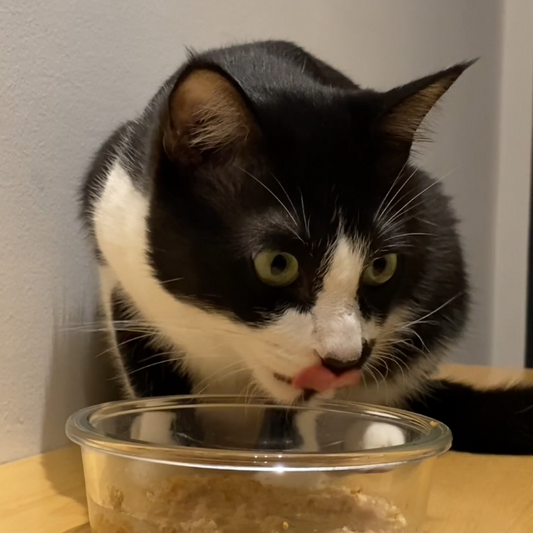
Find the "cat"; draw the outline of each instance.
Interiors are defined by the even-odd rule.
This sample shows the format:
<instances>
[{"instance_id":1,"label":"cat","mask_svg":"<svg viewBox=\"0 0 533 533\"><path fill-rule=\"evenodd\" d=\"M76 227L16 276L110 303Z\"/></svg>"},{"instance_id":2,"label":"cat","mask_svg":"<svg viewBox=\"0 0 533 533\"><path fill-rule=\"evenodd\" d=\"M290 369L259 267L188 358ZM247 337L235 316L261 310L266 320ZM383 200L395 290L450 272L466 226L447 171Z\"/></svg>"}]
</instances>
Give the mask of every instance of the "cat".
<instances>
[{"instance_id":1,"label":"cat","mask_svg":"<svg viewBox=\"0 0 533 533\"><path fill-rule=\"evenodd\" d=\"M466 324L469 306L469 286L454 212L439 182L410 161L414 145L427 139L422 125L427 114L472 62L463 62L386 92L361 88L336 69L290 42L266 40L190 54L185 64L162 85L141 116L120 126L98 151L82 186L81 211L98 264L104 312L118 372L126 397L144 397L197 393L229 393L267 396L278 402L304 402L333 397L400 407L437 418L452 428L455 449L474 453L533 454L533 389L525 386L481 391L464 384L432 378L450 347L458 340ZM395 444L399 437L375 427L368 433L375 445Z\"/></svg>"}]
</instances>

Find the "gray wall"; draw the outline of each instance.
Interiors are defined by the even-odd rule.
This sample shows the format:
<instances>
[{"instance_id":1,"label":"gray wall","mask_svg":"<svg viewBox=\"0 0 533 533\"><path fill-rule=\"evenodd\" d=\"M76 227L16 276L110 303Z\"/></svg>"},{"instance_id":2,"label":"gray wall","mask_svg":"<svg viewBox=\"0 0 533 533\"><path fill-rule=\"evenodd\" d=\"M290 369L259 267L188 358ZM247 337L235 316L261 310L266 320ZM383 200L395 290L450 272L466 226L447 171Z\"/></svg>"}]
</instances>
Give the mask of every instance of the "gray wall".
<instances>
[{"instance_id":1,"label":"gray wall","mask_svg":"<svg viewBox=\"0 0 533 533\"><path fill-rule=\"evenodd\" d=\"M178 66L184 55L184 44L200 48L221 43L271 37L294 39L344 70L364 85L386 88L467 58L482 56L482 60L454 87L442 106L442 114L435 123L436 143L427 149L422 161L439 176L454 170L446 182L463 220L463 236L477 291L472 330L464 349L455 353L466 362L488 362L490 317L492 301L491 240L497 148L497 114L499 93L501 4L496 0L424 0L384 1L328 0L212 1L70 0L10 0L0 4L0 151L3 160L0 200L0 302L3 312L0 328L2 342L0 382L0 463L64 444L63 426L66 415L83 405L108 395L103 356L97 359L88 334L75 326L91 320L94 300L94 271L76 219L75 191L92 152L117 123L139 112L161 81Z\"/></svg>"}]
</instances>

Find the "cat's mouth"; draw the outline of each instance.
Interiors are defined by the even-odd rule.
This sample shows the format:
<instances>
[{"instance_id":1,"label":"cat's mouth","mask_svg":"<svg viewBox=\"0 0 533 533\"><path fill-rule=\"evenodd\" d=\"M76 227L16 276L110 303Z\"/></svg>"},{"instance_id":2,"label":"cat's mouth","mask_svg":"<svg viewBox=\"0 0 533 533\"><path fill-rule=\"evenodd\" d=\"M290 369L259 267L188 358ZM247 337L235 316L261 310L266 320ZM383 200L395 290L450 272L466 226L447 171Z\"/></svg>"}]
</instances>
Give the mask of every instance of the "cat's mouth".
<instances>
[{"instance_id":1,"label":"cat's mouth","mask_svg":"<svg viewBox=\"0 0 533 533\"><path fill-rule=\"evenodd\" d=\"M300 372L293 378L274 372L275 379L291 386L298 390L308 391L323 392L340 388L357 385L361 379L361 371L357 369L347 371L339 375L334 373L321 364L317 364L307 368Z\"/></svg>"},{"instance_id":2,"label":"cat's mouth","mask_svg":"<svg viewBox=\"0 0 533 533\"><path fill-rule=\"evenodd\" d=\"M274 372L274 378L279 381L285 383L289 385L292 385L292 378L289 377L278 373L276 372Z\"/></svg>"}]
</instances>

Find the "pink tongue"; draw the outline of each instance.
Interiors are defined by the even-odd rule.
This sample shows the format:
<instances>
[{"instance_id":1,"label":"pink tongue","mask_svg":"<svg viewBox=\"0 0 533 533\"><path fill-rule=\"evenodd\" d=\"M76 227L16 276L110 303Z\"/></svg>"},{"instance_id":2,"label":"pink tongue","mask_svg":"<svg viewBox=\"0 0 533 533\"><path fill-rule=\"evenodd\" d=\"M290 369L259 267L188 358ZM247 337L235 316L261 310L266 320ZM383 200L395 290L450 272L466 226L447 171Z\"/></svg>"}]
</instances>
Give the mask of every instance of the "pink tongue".
<instances>
[{"instance_id":1,"label":"pink tongue","mask_svg":"<svg viewBox=\"0 0 533 533\"><path fill-rule=\"evenodd\" d=\"M317 365L306 368L295 377L292 384L295 388L300 389L313 390L319 392L323 392L330 389L336 389L350 385L354 385L358 384L361 378L361 374L359 370L350 370L338 376L322 365Z\"/></svg>"}]
</instances>

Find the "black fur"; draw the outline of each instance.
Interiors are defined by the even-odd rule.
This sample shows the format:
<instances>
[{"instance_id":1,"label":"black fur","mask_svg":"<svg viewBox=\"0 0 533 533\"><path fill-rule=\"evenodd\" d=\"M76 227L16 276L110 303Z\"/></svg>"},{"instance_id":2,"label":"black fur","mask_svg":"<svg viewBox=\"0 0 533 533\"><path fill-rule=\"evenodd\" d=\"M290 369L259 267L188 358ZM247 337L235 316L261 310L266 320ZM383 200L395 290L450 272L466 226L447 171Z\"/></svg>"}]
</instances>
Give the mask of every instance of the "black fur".
<instances>
[{"instance_id":1,"label":"black fur","mask_svg":"<svg viewBox=\"0 0 533 533\"><path fill-rule=\"evenodd\" d=\"M406 101L433 83L449 79L451 84L468 65L457 66L385 93L362 89L344 75L291 43L269 41L215 50L192 56L185 66L168 79L139 119L124 125L103 145L83 186L82 214L92 232L91 213L112 157L119 157L137 189L151 199L148 219L149 257L155 275L170 294L259 329L286 307L309 310L322 283L321 262L342 221L347 231L368 242L375 258L394 251L399 257L399 267L393 279L382 287L360 286L358 301L363 315L384 320L392 310L404 305L415 312L412 327L400 344L390 349L398 364L379 363L378 371L388 380L393 380L461 334L468 314L468 287L454 213L438 182L408 162L412 141L400 128L387 129ZM442 382L434 384L430 394L410 400L409 408L445 421L455 433L455 449L476 452L533 454L532 388L478 392L466 386ZM164 148L172 96L191 72L200 69L215 71L231 83L244 102L260 134L246 150L213 150L195 154L189 161L178 161ZM115 330L121 357L137 396L189 393L192 387L189 377L161 356L153 338ZM296 283L283 289L268 287L259 281L250 262L253 251L261 248L280 249L299 257L301 275ZM300 219L308 217L308 232L300 228L297 235L288 228L290 221L274 196L294 199L294 210ZM376 225L376 213L392 197L399 198L389 213L396 223L390 227ZM133 307L116 294L113 303L114 320L127 320Z\"/></svg>"},{"instance_id":2,"label":"black fur","mask_svg":"<svg viewBox=\"0 0 533 533\"><path fill-rule=\"evenodd\" d=\"M476 390L469 385L443 380L439 380L432 383L427 393L408 402L406 406L415 412L438 419L449 426L454 437L453 448L458 451L487 454L533 455L533 388L524 386L518 386L507 388L496 388L489 390Z\"/></svg>"}]
</instances>

